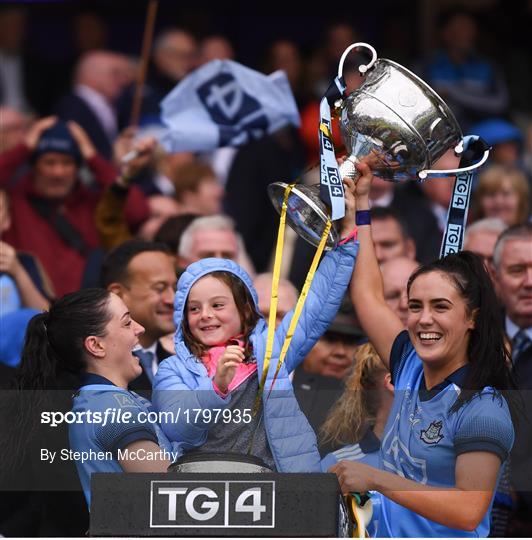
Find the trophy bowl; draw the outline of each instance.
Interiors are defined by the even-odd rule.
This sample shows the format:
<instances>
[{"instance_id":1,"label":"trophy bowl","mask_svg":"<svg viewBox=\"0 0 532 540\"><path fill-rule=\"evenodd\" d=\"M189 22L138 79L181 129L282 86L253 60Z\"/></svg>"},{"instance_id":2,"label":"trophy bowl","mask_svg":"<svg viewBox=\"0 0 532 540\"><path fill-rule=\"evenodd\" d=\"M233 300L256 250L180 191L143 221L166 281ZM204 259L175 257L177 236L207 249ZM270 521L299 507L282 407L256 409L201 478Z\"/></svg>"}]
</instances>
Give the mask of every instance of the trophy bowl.
<instances>
[{"instance_id":1,"label":"trophy bowl","mask_svg":"<svg viewBox=\"0 0 532 540\"><path fill-rule=\"evenodd\" d=\"M436 92L414 74L402 66L386 59L378 59L367 73L362 85L351 93L341 104L339 114L342 137L350 155L348 159L352 162L367 161L375 175L390 181L424 180L431 167L448 149L457 147L463 138L461 130L452 112Z\"/></svg>"},{"instance_id":2,"label":"trophy bowl","mask_svg":"<svg viewBox=\"0 0 532 540\"><path fill-rule=\"evenodd\" d=\"M329 218L329 213L327 207L321 200L319 194L319 184L309 186L304 184L297 184L292 188L287 201L287 221L289 225L298 235L311 244L317 246L319 243ZM280 215L284 197L288 184L283 182L276 182L268 185L268 195L273 205ZM324 250L328 251L334 249L339 240L339 235L333 223L328 234Z\"/></svg>"}]
</instances>

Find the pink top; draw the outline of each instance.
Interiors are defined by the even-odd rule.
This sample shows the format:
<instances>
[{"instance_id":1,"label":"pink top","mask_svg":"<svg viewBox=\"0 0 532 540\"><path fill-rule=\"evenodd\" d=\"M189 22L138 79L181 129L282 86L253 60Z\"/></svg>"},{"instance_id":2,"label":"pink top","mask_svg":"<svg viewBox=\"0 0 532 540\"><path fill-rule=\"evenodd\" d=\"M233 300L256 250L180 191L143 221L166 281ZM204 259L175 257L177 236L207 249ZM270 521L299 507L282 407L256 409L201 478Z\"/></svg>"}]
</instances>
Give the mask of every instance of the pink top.
<instances>
[{"instance_id":1,"label":"pink top","mask_svg":"<svg viewBox=\"0 0 532 540\"><path fill-rule=\"evenodd\" d=\"M252 363L242 363L238 366L234 377L228 387L228 391L224 393L217 386L213 379L213 387L217 394L225 398L229 393L238 387L252 375L257 371L257 366L256 361ZM209 377L214 377L219 360L225 351L227 344L211 347L201 359L207 370ZM237 338L229 340L228 344L233 344L232 341L237 341L239 346L244 347L244 342Z\"/></svg>"}]
</instances>

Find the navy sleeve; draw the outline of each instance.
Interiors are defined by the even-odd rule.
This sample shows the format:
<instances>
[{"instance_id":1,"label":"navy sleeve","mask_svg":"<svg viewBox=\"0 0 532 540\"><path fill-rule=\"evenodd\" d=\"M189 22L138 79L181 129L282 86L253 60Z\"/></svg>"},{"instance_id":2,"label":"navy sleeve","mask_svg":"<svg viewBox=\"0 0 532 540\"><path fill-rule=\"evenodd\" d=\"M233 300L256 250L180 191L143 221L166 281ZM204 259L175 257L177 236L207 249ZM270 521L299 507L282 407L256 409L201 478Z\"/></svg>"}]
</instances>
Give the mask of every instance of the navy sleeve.
<instances>
[{"instance_id":1,"label":"navy sleeve","mask_svg":"<svg viewBox=\"0 0 532 540\"><path fill-rule=\"evenodd\" d=\"M408 334L408 330L404 330L398 334L393 343L390 355L390 371L392 384L396 383L397 378L404 366L406 358L411 351L413 347Z\"/></svg>"},{"instance_id":2,"label":"navy sleeve","mask_svg":"<svg viewBox=\"0 0 532 540\"><path fill-rule=\"evenodd\" d=\"M504 398L491 393L479 396L475 396L472 401L465 405L454 439L454 447L457 456L464 453L476 451L483 451L496 454L502 462L506 460L512 447L514 439L514 430L510 415Z\"/></svg>"}]
</instances>

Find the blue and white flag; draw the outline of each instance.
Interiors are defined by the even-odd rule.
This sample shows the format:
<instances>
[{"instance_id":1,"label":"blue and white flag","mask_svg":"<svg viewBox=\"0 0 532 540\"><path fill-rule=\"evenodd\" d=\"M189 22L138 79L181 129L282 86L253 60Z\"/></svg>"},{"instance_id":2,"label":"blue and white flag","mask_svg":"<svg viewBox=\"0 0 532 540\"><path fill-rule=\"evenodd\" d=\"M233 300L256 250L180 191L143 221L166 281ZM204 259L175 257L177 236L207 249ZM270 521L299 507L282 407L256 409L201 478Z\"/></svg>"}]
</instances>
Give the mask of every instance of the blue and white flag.
<instances>
[{"instance_id":1,"label":"blue and white flag","mask_svg":"<svg viewBox=\"0 0 532 540\"><path fill-rule=\"evenodd\" d=\"M179 83L161 102L161 119L168 129L161 142L169 152L180 152L184 151L203 152L226 146L238 146L276 131L287 124L300 125L300 119L296 103L287 78L284 72L278 71L268 76L248 68L236 62L228 60L214 60L194 71Z\"/></svg>"}]
</instances>

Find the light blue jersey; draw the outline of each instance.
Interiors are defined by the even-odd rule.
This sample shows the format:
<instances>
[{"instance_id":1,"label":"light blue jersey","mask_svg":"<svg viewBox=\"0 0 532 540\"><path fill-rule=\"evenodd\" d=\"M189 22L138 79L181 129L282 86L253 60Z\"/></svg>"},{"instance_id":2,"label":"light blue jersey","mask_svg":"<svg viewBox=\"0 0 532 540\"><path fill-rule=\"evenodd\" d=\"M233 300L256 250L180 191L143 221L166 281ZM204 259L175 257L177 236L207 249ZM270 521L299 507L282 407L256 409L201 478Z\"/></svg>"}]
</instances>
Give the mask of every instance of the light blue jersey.
<instances>
[{"instance_id":1,"label":"light blue jersey","mask_svg":"<svg viewBox=\"0 0 532 540\"><path fill-rule=\"evenodd\" d=\"M380 442L378 438L371 429L368 429L361 440L355 444L347 445L333 452L329 453L322 459L321 463L322 471L327 472L330 467L343 460L352 461L359 461L365 464L378 468L380 467ZM373 511L371 520L367 527L368 534L372 537L375 537L378 525L382 495L376 492L370 492Z\"/></svg>"},{"instance_id":2,"label":"light blue jersey","mask_svg":"<svg viewBox=\"0 0 532 540\"><path fill-rule=\"evenodd\" d=\"M446 380L430 390L426 389L421 360L416 353L406 331L398 335L392 348L390 365L395 391L394 403L387 422L381 445L381 469L424 484L443 487L454 487L456 457L464 452L481 451L494 453L504 462L513 444L514 432L509 409L503 397L496 395L493 389L487 387L456 412L449 412L459 395L468 369L467 365L452 373ZM381 537L486 537L489 533L490 508L474 532L452 529L427 519L395 503L389 499L382 497L381 515L377 535Z\"/></svg>"},{"instance_id":3,"label":"light blue jersey","mask_svg":"<svg viewBox=\"0 0 532 540\"><path fill-rule=\"evenodd\" d=\"M177 443L170 443L157 423L148 423L146 414L154 410L149 401L135 393L116 386L106 378L93 374L87 374L79 391L74 398L72 412L77 413L91 413L92 422L85 416L83 422L69 424L70 451L78 453L74 458L87 503L90 509L90 478L93 473L121 473L123 470L118 460L119 452L123 452L127 446L136 441L147 440L157 444L171 456L175 458L182 453ZM114 415L104 421L106 409ZM101 421L94 421L99 417ZM126 418L125 413L129 413Z\"/></svg>"}]
</instances>

